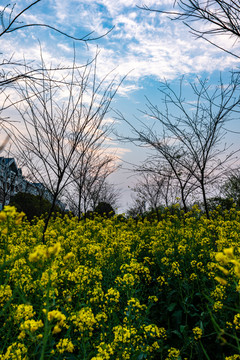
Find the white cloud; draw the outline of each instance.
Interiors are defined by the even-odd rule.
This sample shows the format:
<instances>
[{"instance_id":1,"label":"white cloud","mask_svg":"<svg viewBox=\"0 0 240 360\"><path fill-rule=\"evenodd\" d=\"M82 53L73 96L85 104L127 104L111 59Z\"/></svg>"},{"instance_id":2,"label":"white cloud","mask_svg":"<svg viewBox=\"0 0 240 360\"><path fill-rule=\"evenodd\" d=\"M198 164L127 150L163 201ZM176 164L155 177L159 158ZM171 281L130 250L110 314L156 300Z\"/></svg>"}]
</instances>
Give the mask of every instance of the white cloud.
<instances>
[{"instance_id":1,"label":"white cloud","mask_svg":"<svg viewBox=\"0 0 240 360\"><path fill-rule=\"evenodd\" d=\"M68 32L72 33L79 27L84 27L85 31L81 30L81 34L91 31L96 31L92 36L104 34L113 24L115 29L105 38L101 42L101 51L98 62L99 75L103 75L116 67L120 77L131 71L128 80L134 83L125 87L125 94L135 90L139 87L138 81L144 77L151 76L160 79L173 79L182 74L197 73L204 71L224 70L237 65L237 60L215 48L203 40L195 40L186 27L180 21L172 22L166 17L154 12L149 12L138 9L136 5L144 5L155 8L159 8L159 2L155 0L138 1L134 0L121 0L117 2L110 0L71 0L67 1L57 0L49 1L54 7L56 20L63 23L64 29L71 25ZM55 47L59 49L53 53L52 47L55 34L53 34L49 48L46 39L44 43L48 59L52 62L69 61L69 54L72 47L64 41L56 42ZM217 37L220 46L226 46L229 42L229 37ZM25 43L17 54L27 54L30 44ZM89 43L89 54L94 56L96 51L95 43ZM161 8L173 5L171 0L161 1ZM16 43L9 42L8 51L12 46L12 53L16 47ZM34 51L31 50L31 57L36 57L36 44ZM30 14L29 19L34 20Z\"/></svg>"},{"instance_id":2,"label":"white cloud","mask_svg":"<svg viewBox=\"0 0 240 360\"><path fill-rule=\"evenodd\" d=\"M57 46L62 50L68 53L73 51L72 48L71 48L65 44L61 43L58 43Z\"/></svg>"},{"instance_id":3,"label":"white cloud","mask_svg":"<svg viewBox=\"0 0 240 360\"><path fill-rule=\"evenodd\" d=\"M128 95L134 91L139 90L140 87L138 85L134 84L126 84L123 82L120 87L118 91L118 95L126 97L128 97Z\"/></svg>"},{"instance_id":4,"label":"white cloud","mask_svg":"<svg viewBox=\"0 0 240 360\"><path fill-rule=\"evenodd\" d=\"M90 31L95 30L98 35L103 34L114 23L115 29L99 43L100 53L98 57L97 67L98 77L101 78L114 69L119 79L127 74L127 81L123 83L119 90L119 95L126 96L141 88L141 80L149 76L161 80L165 79L172 80L183 74L200 73L204 71L212 72L216 70L225 70L238 65L238 60L212 46L202 39L196 40L181 22L171 22L166 16L137 9L136 5L142 5L141 1L131 0L121 0L117 2L110 0L84 0L71 0L67 1L57 0L51 0L50 3L54 5L55 17L58 22L63 22L64 28L71 24L68 32L72 33L78 25ZM21 61L25 55L27 60L39 61L40 55L39 45L34 37L37 32L33 30L31 38L24 31L20 31L17 36L5 37L1 40L1 50L7 60L14 53L14 59ZM42 45L45 63L54 65L63 64L71 65L72 59L71 50L72 42L68 43L64 37L59 37L54 33L50 32L47 40L45 36ZM92 42L85 48L80 48L80 59L82 63L96 54L96 43ZM216 38L221 46L229 45L229 37L224 36ZM159 2L155 0L145 0L144 5L151 7L159 7ZM26 14L26 21L34 21L38 19L37 15ZM171 5L172 0L161 1L161 7ZM79 48L79 42L75 46ZM238 43L234 46L239 48Z\"/></svg>"}]
</instances>

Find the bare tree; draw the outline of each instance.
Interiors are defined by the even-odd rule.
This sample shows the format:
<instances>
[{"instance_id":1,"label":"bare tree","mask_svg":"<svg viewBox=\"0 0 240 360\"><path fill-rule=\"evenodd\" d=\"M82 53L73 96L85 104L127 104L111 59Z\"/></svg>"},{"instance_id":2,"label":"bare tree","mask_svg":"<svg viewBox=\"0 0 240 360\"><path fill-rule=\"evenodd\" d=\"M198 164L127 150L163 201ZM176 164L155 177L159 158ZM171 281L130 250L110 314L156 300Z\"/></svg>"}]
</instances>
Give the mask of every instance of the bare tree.
<instances>
[{"instance_id":1,"label":"bare tree","mask_svg":"<svg viewBox=\"0 0 240 360\"><path fill-rule=\"evenodd\" d=\"M180 179L178 179L173 171L171 166L167 163L163 157L161 163L159 160L159 153L154 160L154 155L150 155L143 164L139 167L137 167L136 172L141 174L140 180L137 185L133 190L141 193L141 188L144 197L148 200L148 204L152 210L156 210L160 205L167 207L174 203L178 197L184 196L182 205L187 207L186 202L187 198L190 193L191 192L187 193L188 188L185 189L184 185L182 181L182 177L177 174ZM183 189L179 186L182 185ZM188 183L186 180L186 186Z\"/></svg>"},{"instance_id":2,"label":"bare tree","mask_svg":"<svg viewBox=\"0 0 240 360\"><path fill-rule=\"evenodd\" d=\"M216 41L215 35L227 35L237 42L239 41L240 35L240 5L239 1L231 0L173 0L173 5L175 6L175 10L169 11L158 9L153 9L146 6L140 7L143 9L156 12L168 14L171 20L181 20L188 26L190 30L196 37L205 39L210 43L222 50L238 58L240 57L240 55L229 49L220 45ZM202 25L197 28L195 24L200 21Z\"/></svg>"},{"instance_id":3,"label":"bare tree","mask_svg":"<svg viewBox=\"0 0 240 360\"><path fill-rule=\"evenodd\" d=\"M68 192L68 202L72 210L78 217L79 220L82 214L87 212L89 210L94 210L98 202L103 200L103 189L107 189L106 180L109 175L116 170L115 157L106 153L106 149L102 147L104 139L104 137L83 152L79 152L80 162L79 160L78 166L73 169L70 163L72 182L71 186Z\"/></svg>"},{"instance_id":4,"label":"bare tree","mask_svg":"<svg viewBox=\"0 0 240 360\"><path fill-rule=\"evenodd\" d=\"M133 202L131 206L127 211L127 216L129 217L136 218L139 216L144 216L147 210L147 207L146 200L141 198L135 197L133 197Z\"/></svg>"},{"instance_id":5,"label":"bare tree","mask_svg":"<svg viewBox=\"0 0 240 360\"><path fill-rule=\"evenodd\" d=\"M153 173L158 173L164 178L167 185L165 191L165 199L169 198L168 197L168 192L171 189L171 193L174 194L174 191L170 188L175 188L175 194L179 192L179 193L184 211L186 213L188 208L187 203L189 197L196 189L196 182L193 178L193 171L194 165L192 160L187 155L187 163L189 164L189 168L184 167L181 160L185 157L186 159L186 154L181 143L172 137L171 137L169 133L165 127L163 127L163 131L161 141L159 141L159 135L151 130L151 138L155 141L153 144L155 149L157 149L157 155L151 159L151 157L146 161L147 165L147 170ZM146 140L149 135L149 128L147 132L148 133L144 133ZM159 168L159 161L162 165L161 170Z\"/></svg>"},{"instance_id":6,"label":"bare tree","mask_svg":"<svg viewBox=\"0 0 240 360\"><path fill-rule=\"evenodd\" d=\"M118 119L124 120L129 126L133 133L132 137L127 137L118 135L118 138L122 141L130 141L139 146L145 146L156 151L156 154L151 154L146 160L142 166L136 167L136 171L141 173L160 174L165 178L166 184L174 183L175 189L179 188L182 204L185 212L187 212L187 199L192 192L196 189L196 181L193 180L193 162L187 155L187 160L190 168L185 168L180 160L181 157L182 161L184 153L182 144L177 139L170 136L168 130L163 126L161 134L155 131L153 127L145 122L139 121L142 126L140 130L131 122L126 119L121 112L116 111ZM151 120L152 115L145 113ZM165 198L166 200L169 194L165 193ZM144 200L145 208L147 203ZM161 169L159 166L161 163ZM166 186L166 192L168 189Z\"/></svg>"},{"instance_id":7,"label":"bare tree","mask_svg":"<svg viewBox=\"0 0 240 360\"><path fill-rule=\"evenodd\" d=\"M234 202L238 203L239 206L240 194L240 169L238 168L236 169L231 170L233 171L228 172L227 178L225 180L223 184L220 188L220 194L227 198L232 198Z\"/></svg>"},{"instance_id":8,"label":"bare tree","mask_svg":"<svg viewBox=\"0 0 240 360\"><path fill-rule=\"evenodd\" d=\"M143 173L140 179L137 183L133 188L136 197L141 200L145 202L145 203L148 207L149 210L156 212L158 221L160 220L159 213L159 208L162 204L164 189L163 190L164 184L164 179L158 176L157 177L155 173L151 173L149 172L147 173Z\"/></svg>"},{"instance_id":9,"label":"bare tree","mask_svg":"<svg viewBox=\"0 0 240 360\"><path fill-rule=\"evenodd\" d=\"M101 178L96 182L96 186L91 189L89 196L90 196L93 212L97 208L100 203L105 203L111 205L111 206L114 210L114 212L117 208L120 195L119 191L114 184L110 183L107 181L107 177L103 176L101 180Z\"/></svg>"},{"instance_id":10,"label":"bare tree","mask_svg":"<svg viewBox=\"0 0 240 360\"><path fill-rule=\"evenodd\" d=\"M185 184L189 186L192 192L198 186L201 190L206 213L207 217L209 217L206 192L209 185L213 184L214 180L220 177L225 170L225 166L234 161L233 156L236 152L230 151L228 146L223 143L226 132L224 126L233 118L229 117L239 113L240 96L237 94L239 89L239 75L233 76L229 85L224 85L220 78L220 84L213 91L206 81L202 81L198 79L197 83L190 83L195 100L187 102L183 97L182 92L182 80L180 84L179 92L175 92L168 83L162 83L161 93L164 97L163 108L153 104L147 98L147 110L142 113L149 118L158 122L160 130L157 133L150 124L144 124L145 130L139 130L131 124L130 125L135 135L132 139L139 144L149 146L157 151L168 163L179 182L182 182L184 188ZM120 114L122 119L125 118Z\"/></svg>"},{"instance_id":11,"label":"bare tree","mask_svg":"<svg viewBox=\"0 0 240 360\"><path fill-rule=\"evenodd\" d=\"M52 72L45 70L41 82L33 82L26 79L22 82L16 83L14 91L18 93L19 101L12 99L12 105L21 119L18 125L10 124L6 130L11 137L18 150L18 158L24 159L24 162L36 181L43 184L52 194L52 206L45 224L44 234L56 201L63 191L72 181L72 174L77 168L85 154L108 135L109 126L104 123L104 118L119 86L115 79L109 80L107 76L101 80L97 81L96 58L93 63L80 69L74 63L70 72L64 76L63 81L54 82Z\"/></svg>"}]
</instances>

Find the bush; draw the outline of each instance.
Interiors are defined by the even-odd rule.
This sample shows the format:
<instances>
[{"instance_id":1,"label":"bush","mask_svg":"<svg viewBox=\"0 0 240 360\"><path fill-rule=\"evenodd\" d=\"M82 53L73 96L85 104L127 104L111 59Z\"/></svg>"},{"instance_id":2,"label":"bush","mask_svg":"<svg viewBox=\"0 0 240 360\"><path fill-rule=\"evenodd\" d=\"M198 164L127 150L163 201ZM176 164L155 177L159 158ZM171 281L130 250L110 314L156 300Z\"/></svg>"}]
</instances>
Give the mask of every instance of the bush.
<instances>
[{"instance_id":1,"label":"bush","mask_svg":"<svg viewBox=\"0 0 240 360\"><path fill-rule=\"evenodd\" d=\"M41 196L36 196L32 194L20 192L11 198L11 200L10 205L16 207L17 211L25 213L29 221L30 220L31 220L35 217L39 217L44 214L48 213L51 207L51 203L47 200L45 199ZM59 207L55 205L54 213L61 212L61 211Z\"/></svg>"},{"instance_id":2,"label":"bush","mask_svg":"<svg viewBox=\"0 0 240 360\"><path fill-rule=\"evenodd\" d=\"M94 212L101 216L105 216L104 215L108 217L111 217L115 215L115 211L114 210L110 204L106 202L100 202L95 209L95 211Z\"/></svg>"}]
</instances>

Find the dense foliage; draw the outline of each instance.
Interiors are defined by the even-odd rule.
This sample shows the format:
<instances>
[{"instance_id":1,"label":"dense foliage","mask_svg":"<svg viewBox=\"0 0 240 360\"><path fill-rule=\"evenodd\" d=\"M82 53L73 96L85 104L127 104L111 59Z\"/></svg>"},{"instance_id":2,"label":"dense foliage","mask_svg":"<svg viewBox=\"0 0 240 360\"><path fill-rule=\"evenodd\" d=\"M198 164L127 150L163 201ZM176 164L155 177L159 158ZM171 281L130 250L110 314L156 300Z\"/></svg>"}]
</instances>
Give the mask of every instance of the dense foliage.
<instances>
[{"instance_id":1,"label":"dense foliage","mask_svg":"<svg viewBox=\"0 0 240 360\"><path fill-rule=\"evenodd\" d=\"M35 217L39 217L49 212L51 207L51 202L46 199L42 196L38 195L34 195L29 193L26 193L20 192L15 195L11 197L11 200L10 205L15 206L18 212L24 212L28 219L28 220L32 220ZM57 206L55 204L54 211L55 212L61 212L61 209Z\"/></svg>"},{"instance_id":2,"label":"dense foliage","mask_svg":"<svg viewBox=\"0 0 240 360\"><path fill-rule=\"evenodd\" d=\"M138 221L121 217L87 219L79 222L73 217L56 218L51 221L45 236L45 244L41 243L44 219L36 219L32 224L22 219L23 214L16 212L15 208L8 206L0 214L1 241L0 276L0 359L81 359L90 360L193 359L240 359L239 333L240 329L239 279L240 275L239 247L240 231L240 213L234 207L229 211L213 211L210 220L201 215L196 206L185 216L176 205L175 214L165 212L160 222Z\"/></svg>"},{"instance_id":3,"label":"dense foliage","mask_svg":"<svg viewBox=\"0 0 240 360\"><path fill-rule=\"evenodd\" d=\"M114 215L115 213L113 208L110 203L104 202L99 202L99 204L97 206L94 211L99 215L102 216L107 215L105 216L110 217Z\"/></svg>"}]
</instances>

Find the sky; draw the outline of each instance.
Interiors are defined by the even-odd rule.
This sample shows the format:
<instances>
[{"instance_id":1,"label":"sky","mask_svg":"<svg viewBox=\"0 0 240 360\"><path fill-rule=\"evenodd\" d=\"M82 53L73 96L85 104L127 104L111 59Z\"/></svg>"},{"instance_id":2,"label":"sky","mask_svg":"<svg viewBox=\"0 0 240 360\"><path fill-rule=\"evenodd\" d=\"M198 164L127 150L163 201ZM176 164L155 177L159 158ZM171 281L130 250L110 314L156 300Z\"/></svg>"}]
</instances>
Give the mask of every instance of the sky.
<instances>
[{"instance_id":1,"label":"sky","mask_svg":"<svg viewBox=\"0 0 240 360\"><path fill-rule=\"evenodd\" d=\"M125 77L112 103L112 110L108 115L109 119L115 117L115 110L122 112L127 120L138 126L138 118L146 107L146 96L155 104L161 104L161 95L158 89L161 81L168 81L173 87L177 87L180 78L184 76L186 85L184 89L187 98L191 99L191 91L188 82L194 82L197 76L201 78L208 78L210 84L214 85L218 84L220 71L227 80L229 71L238 67L238 59L218 49L202 39L197 39L190 33L188 28L180 21L171 21L168 16L154 12L145 11L137 7L145 5L151 8L166 10L172 9L173 0L97 0L42 0L20 16L18 24L41 23L48 24L74 37L81 38L85 36L91 40L87 42L75 41L48 28L32 27L4 35L1 39L1 51L3 59L8 59L32 61L37 63L40 58L40 46L45 62L53 65L62 64L71 65L75 48L76 60L80 65L85 63L99 52L97 63L97 73L100 80L110 72L110 76L116 76L118 81ZM114 134L109 144L111 151L115 151L122 162L122 170L110 178L121 191L120 212L125 211L131 203L129 186L133 186L137 176L127 170L131 163L135 164L143 162L146 157L146 150L129 143L121 143L114 140ZM13 16L30 4L31 0L24 0L10 1L0 0L0 12L8 3L12 4L5 10L5 16L9 16L11 7L16 2L12 15ZM218 44L238 52L239 44L225 36L217 37ZM130 130L127 124L119 120L115 120L116 131L124 135L130 135ZM234 130L240 130L240 126L235 123Z\"/></svg>"}]
</instances>

